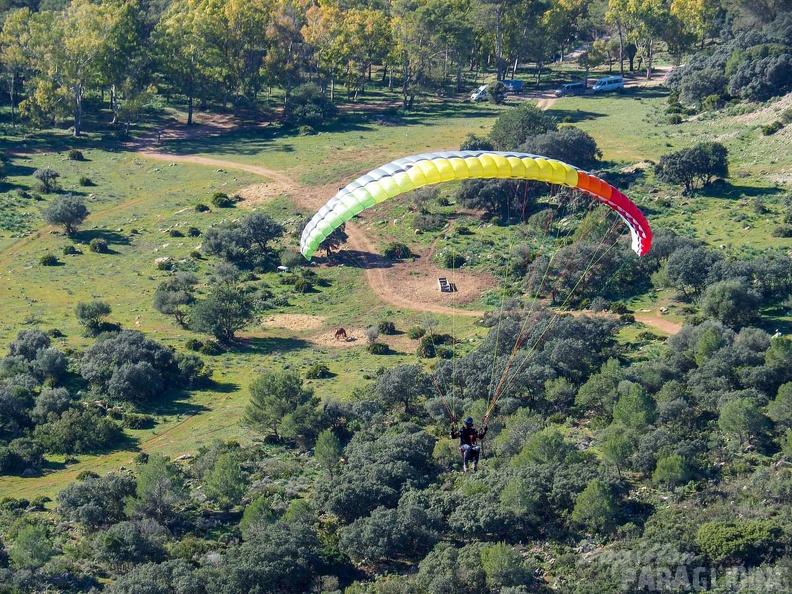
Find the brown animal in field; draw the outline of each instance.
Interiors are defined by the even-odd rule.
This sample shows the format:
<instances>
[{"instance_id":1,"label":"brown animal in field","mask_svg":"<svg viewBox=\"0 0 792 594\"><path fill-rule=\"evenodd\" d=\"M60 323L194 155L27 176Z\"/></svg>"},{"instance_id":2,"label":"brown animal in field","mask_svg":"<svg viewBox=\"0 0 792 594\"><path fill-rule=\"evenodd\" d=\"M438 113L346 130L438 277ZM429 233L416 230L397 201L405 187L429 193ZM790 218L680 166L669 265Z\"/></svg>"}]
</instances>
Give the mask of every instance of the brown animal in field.
<instances>
[{"instance_id":1,"label":"brown animal in field","mask_svg":"<svg viewBox=\"0 0 792 594\"><path fill-rule=\"evenodd\" d=\"M335 339L339 341L342 337L345 341L348 339L346 330L343 328L339 328L335 333Z\"/></svg>"}]
</instances>

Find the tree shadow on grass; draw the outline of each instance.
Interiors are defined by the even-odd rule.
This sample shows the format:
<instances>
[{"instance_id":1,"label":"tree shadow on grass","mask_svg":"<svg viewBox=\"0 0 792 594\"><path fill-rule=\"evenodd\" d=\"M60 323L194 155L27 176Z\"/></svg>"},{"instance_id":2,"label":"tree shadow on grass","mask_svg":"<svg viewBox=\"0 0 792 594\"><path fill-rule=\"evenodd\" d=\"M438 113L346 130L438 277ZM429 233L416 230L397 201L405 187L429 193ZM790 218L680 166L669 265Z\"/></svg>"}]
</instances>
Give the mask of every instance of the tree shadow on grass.
<instances>
[{"instance_id":1,"label":"tree shadow on grass","mask_svg":"<svg viewBox=\"0 0 792 594\"><path fill-rule=\"evenodd\" d=\"M312 345L307 341L302 339L294 338L264 337L248 337L237 339L233 351L238 354L269 355L310 348Z\"/></svg>"},{"instance_id":2,"label":"tree shadow on grass","mask_svg":"<svg viewBox=\"0 0 792 594\"><path fill-rule=\"evenodd\" d=\"M109 245L115 244L118 245L129 245L130 241L128 237L120 233L103 229L94 229L90 230L80 230L71 237L80 242L88 244L94 239L102 239ZM109 249L107 253L118 253Z\"/></svg>"},{"instance_id":3,"label":"tree shadow on grass","mask_svg":"<svg viewBox=\"0 0 792 594\"><path fill-rule=\"evenodd\" d=\"M717 180L710 185L696 191L694 195L713 198L722 198L735 199L759 197L767 197L783 195L785 191L779 188L735 185L725 180Z\"/></svg>"}]
</instances>

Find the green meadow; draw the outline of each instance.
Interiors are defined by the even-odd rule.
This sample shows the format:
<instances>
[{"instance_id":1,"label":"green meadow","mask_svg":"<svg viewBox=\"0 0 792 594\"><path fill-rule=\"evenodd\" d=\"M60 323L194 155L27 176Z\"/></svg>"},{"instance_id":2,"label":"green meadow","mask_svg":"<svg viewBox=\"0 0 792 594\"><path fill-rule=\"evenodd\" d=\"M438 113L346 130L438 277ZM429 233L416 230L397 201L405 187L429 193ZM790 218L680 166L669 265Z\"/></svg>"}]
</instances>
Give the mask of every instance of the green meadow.
<instances>
[{"instance_id":1,"label":"green meadow","mask_svg":"<svg viewBox=\"0 0 792 594\"><path fill-rule=\"evenodd\" d=\"M215 191L233 195L268 179L236 169L154 160L105 140L78 146L65 136L39 134L34 142L18 138L7 152L12 155L0 188L0 344L8 344L22 328L59 329L58 347L75 352L90 345L74 315L76 303L99 299L112 305L109 320L181 350L188 338L201 338L152 308L153 292L169 273L158 268L157 258L172 258L179 270L195 272L204 284L209 283L214 261L194 257L202 238L185 236L188 228L205 229L246 215L252 208L268 213L288 229L281 246L297 250L296 224L301 213L289 195L198 213L196 203L208 204ZM792 170L789 132L763 137L760 128L774 120L773 108L752 112L736 106L717 114L685 118L681 124L668 124L665 112L667 93L662 87L648 87L615 95L562 98L548 108L558 121L575 124L593 136L603 152L603 168L617 174L629 194L645 211L652 225L700 239L734 257L790 248L789 240L771 236L780 218L781 182ZM313 341L339 327L364 328L385 320L393 321L400 332L427 322L428 314L394 307L373 294L361 269L344 265L316 269L323 282L309 293L296 294L274 273L260 275L254 282L289 302L263 313L262 322L241 332L238 347L205 360L214 370L212 390L173 393L140 410L158 419L153 429L129 430L125 448L98 456L81 456L75 464L54 456L40 478L0 477L0 496L52 496L83 469L103 473L131 463L138 450L180 456L218 439L248 443L257 438L238 423L247 401L247 386L258 372L269 369L305 369L316 362L327 365L333 377L308 382L322 398L347 398L355 390L366 390L378 367L416 362L415 343L402 334L383 338L396 352L385 356L369 355L362 340L345 347ZM312 136L298 136L275 124L250 126L229 133L164 143L161 151L178 156L201 156L246 165L257 165L285 174L303 190L331 192L366 171L401 156L429 151L457 149L468 134L486 135L498 115L517 100L500 107L459 101L421 103L406 115L394 107L359 108L342 114L338 122ZM366 232L381 244L400 240L419 247L448 246L478 255L470 265L483 268L508 251L514 230L484 224L475 214L461 214L452 225L474 228L473 237L462 239L443 229L415 236L407 203L393 200L364 213ZM730 178L690 197L655 182L651 167L629 169L703 140L719 140L730 150ZM83 195L91 214L72 239L42 222L40 210L54 194L38 194L32 172L48 166L59 173L60 191ZM454 330L466 350L474 348L486 333L470 316L431 315L441 331ZM683 321L683 308L669 291L660 291L629 303L636 310L670 307L669 320ZM316 321L310 328L291 328L265 322L286 314L309 316ZM655 343L631 328L622 339L650 350ZM108 241L110 253L92 253L87 246L94 237ZM60 265L45 267L38 263L45 254L57 254ZM452 205L429 204L430 210L447 215L456 211ZM82 149L85 161L68 160L69 148ZM792 321L787 310L773 313L782 325ZM491 293L471 308L493 306ZM441 195L453 200L453 186L441 188ZM77 255L62 255L68 244L80 250Z\"/></svg>"}]
</instances>

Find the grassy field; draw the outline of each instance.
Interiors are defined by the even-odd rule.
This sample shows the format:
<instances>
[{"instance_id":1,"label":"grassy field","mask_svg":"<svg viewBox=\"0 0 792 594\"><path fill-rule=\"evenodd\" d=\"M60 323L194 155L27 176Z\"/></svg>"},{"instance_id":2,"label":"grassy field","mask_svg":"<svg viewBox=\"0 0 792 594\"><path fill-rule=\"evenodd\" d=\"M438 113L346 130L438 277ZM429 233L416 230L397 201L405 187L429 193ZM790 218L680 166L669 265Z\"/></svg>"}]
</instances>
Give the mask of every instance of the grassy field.
<instances>
[{"instance_id":1,"label":"grassy field","mask_svg":"<svg viewBox=\"0 0 792 594\"><path fill-rule=\"evenodd\" d=\"M20 138L0 191L0 294L3 316L0 326L0 344L7 344L23 328L60 329L60 347L78 351L90 344L73 314L76 303L100 298L112 306L111 321L140 330L160 342L180 349L193 334L152 309L153 291L168 274L156 267L155 259L168 256L208 281L213 262L191 257L201 238L172 237L172 230L201 229L246 215L248 205L197 213L194 205L208 202L214 192L236 193L265 180L252 174L194 165L157 162L118 148L83 148L86 161L68 161L69 138L41 135L24 145ZM360 270L346 265L320 269L323 285L304 295L293 295L276 274L263 275L257 282L287 297L290 305L265 312L261 324L244 331L239 349L207 360L214 370L215 388L206 391L172 394L145 410L159 420L153 429L130 432L126 448L101 456L85 456L67 467L56 457L41 478L0 477L0 496L52 495L84 468L102 473L131 463L138 450L178 456L219 438L250 442L254 437L237 424L247 399L247 385L262 369L304 369L314 363L326 363L334 377L310 382L321 398L348 398L354 389L366 389L378 366L415 362L415 343L402 334L388 339L396 353L383 358L366 353L362 341L343 347L321 340L339 326L361 329L389 318L401 332L425 321L426 315L385 305L368 287ZM697 197L683 197L676 191L658 190L650 168L623 175L628 192L646 211L654 226L667 226L735 255L789 248L789 241L772 237L771 230L778 225L782 175L792 170L789 135L761 136L760 127L773 120L772 112L734 110L722 118L698 117L677 125L666 124L664 90L653 88L617 95L569 98L554 102L551 113L584 129L598 141L607 167L618 170L704 140L721 140L730 150L732 177ZM458 102L426 102L407 116L392 108L351 111L332 127L312 136L298 136L273 125L251 127L226 135L169 142L164 147L175 155L196 155L273 168L305 186L344 185L357 174L401 156L433 150L456 149L469 133L484 135L505 107ZM442 230L415 236L409 224L391 224L395 220L411 222L408 205L394 201L365 213L366 226L376 230L381 243L398 240L419 246L454 246L476 256L474 264L484 266L510 249L510 232L464 214L453 223L474 228L473 236L462 239ZM59 171L62 191L84 195L91 215L72 240L42 222L38 211L53 195L36 196L32 172L44 166ZM467 317L434 316L445 331L452 326L469 350L486 334ZM254 205L294 230L297 210L286 195ZM637 310L671 306L670 319L683 319L669 294L663 292L630 303ZM637 330L630 330L623 339L651 353L658 345ZM106 255L89 252L88 243L97 236L106 239L112 251ZM280 324L286 314L304 316L312 324L301 328ZM59 256L61 266L41 267L38 260L48 252ZM430 210L449 217L455 207L430 204ZM83 253L63 257L63 247L72 243ZM296 250L298 239L288 234L283 245ZM80 186L80 177L88 177L94 185ZM441 195L452 196L452 187L444 187ZM789 321L787 312L776 312L782 321Z\"/></svg>"}]
</instances>

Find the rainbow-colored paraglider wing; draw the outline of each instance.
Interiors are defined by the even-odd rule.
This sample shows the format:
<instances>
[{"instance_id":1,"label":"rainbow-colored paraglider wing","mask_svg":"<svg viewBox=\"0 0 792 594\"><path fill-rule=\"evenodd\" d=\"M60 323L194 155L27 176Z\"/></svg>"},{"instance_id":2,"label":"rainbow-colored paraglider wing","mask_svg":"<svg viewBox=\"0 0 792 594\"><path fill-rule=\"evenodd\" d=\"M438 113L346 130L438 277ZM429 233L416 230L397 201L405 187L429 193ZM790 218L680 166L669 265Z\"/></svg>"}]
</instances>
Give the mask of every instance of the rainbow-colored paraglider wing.
<instances>
[{"instance_id":1,"label":"rainbow-colored paraglider wing","mask_svg":"<svg viewBox=\"0 0 792 594\"><path fill-rule=\"evenodd\" d=\"M575 188L597 199L618 213L626 223L632 235L632 249L641 257L651 248L652 233L646 218L634 203L618 190L603 180L558 160L524 153L492 151L454 151L448 152L428 153L402 158L380 167L360 177L342 189L323 206L306 225L302 235L300 249L305 258L310 259L324 239L335 229L365 209L390 198L426 185L456 180L490 178L535 180Z\"/></svg>"}]
</instances>

